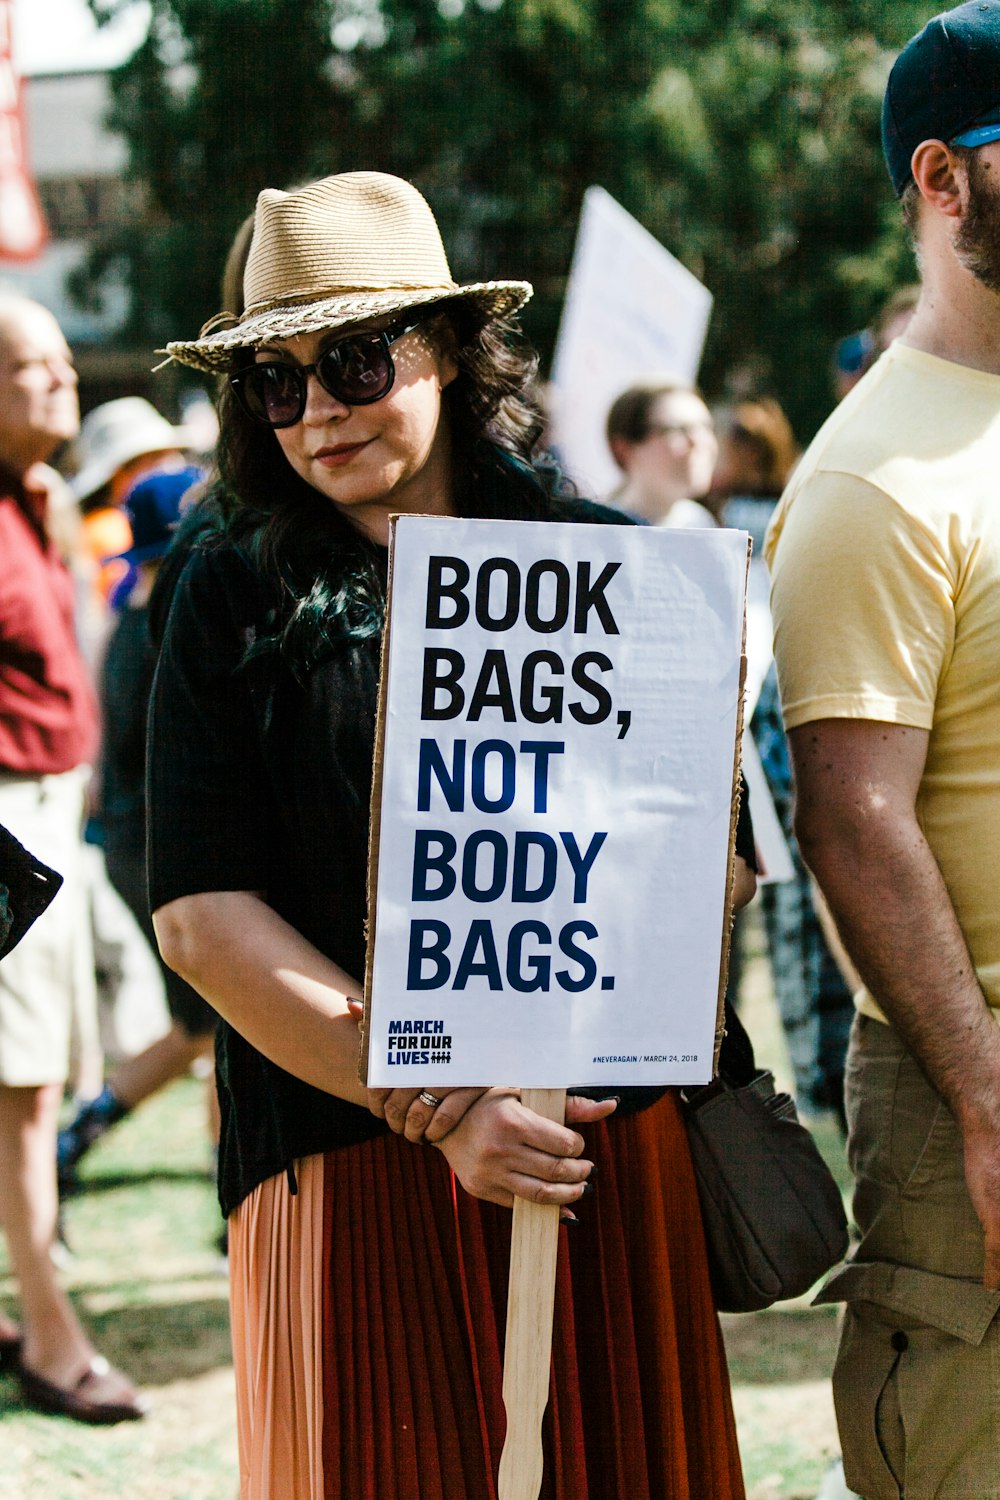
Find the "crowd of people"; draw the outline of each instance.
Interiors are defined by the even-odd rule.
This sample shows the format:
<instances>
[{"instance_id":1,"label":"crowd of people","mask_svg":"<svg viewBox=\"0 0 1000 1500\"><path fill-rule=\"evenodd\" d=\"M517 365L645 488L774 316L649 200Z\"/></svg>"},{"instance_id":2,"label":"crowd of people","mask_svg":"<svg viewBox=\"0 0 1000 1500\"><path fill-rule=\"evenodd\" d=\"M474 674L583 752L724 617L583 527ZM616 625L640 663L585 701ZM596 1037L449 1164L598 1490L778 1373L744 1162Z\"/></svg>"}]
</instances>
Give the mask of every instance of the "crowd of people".
<instances>
[{"instance_id":1,"label":"crowd of people","mask_svg":"<svg viewBox=\"0 0 1000 1500\"><path fill-rule=\"evenodd\" d=\"M988 873L1000 803L996 470L1000 415L1000 0L974 0L930 21L896 59L884 97L882 138L890 176L914 243L919 275L832 359L838 406L804 453L773 393L717 403L668 374L620 393L605 432L621 481L604 499L579 497L544 447L535 358L515 320L532 289L521 281L454 282L430 206L403 180L363 170L261 195L224 268L224 312L168 357L218 381L219 433L211 463L145 399L126 395L80 417L71 351L47 310L12 295L0 301L0 1209L22 1320L0 1315L0 1363L16 1369L26 1403L92 1424L143 1418L146 1397L95 1351L54 1266L59 1194L79 1188L78 1163L107 1129L214 1049L219 1196L226 1222L243 1500L460 1500L494 1493L505 1418L500 1393L511 1204L519 1196L560 1208L552 1387L544 1425L543 1500L736 1500L744 1494L725 1359L677 1094L570 1093L564 1124L532 1112L513 1087L368 1089L357 1079L358 1031L365 960L370 805L390 514L746 530L753 540L744 743L761 833L739 820L733 906L757 902L800 1107L834 1116L849 1142L858 1243L819 1296L846 1304L834 1383L846 1495L896 1500L996 1500L1000 1475L992 1376L1000 1353L1000 953ZM144 1041L108 1064L94 951L102 882L113 892L167 1010ZM729 989L740 1003L740 916ZM77 444L68 484L49 463Z\"/></svg>"}]
</instances>

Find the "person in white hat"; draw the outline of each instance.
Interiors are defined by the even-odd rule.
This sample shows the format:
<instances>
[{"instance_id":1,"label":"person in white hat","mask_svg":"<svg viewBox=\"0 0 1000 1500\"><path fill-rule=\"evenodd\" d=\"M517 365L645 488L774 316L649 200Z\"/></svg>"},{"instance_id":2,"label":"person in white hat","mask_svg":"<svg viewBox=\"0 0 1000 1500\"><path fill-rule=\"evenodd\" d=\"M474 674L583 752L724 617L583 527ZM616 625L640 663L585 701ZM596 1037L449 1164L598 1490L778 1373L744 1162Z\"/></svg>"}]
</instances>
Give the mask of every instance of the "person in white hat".
<instances>
[{"instance_id":1,"label":"person in white hat","mask_svg":"<svg viewBox=\"0 0 1000 1500\"><path fill-rule=\"evenodd\" d=\"M129 396L111 400L91 410L83 419L75 448L78 467L69 487L83 516L81 535L82 551L94 570L96 587L102 600L112 597L130 572L127 565L110 555L126 552L132 540L122 503L132 486L146 474L157 469L180 469L188 463L187 449L192 437L186 428L171 424L143 397Z\"/></svg>"},{"instance_id":2,"label":"person in white hat","mask_svg":"<svg viewBox=\"0 0 1000 1500\"><path fill-rule=\"evenodd\" d=\"M193 552L176 588L157 671L149 734L149 873L154 922L164 957L219 1010L220 1196L228 1221L243 1500L456 1500L493 1494L504 1427L500 1375L510 1208L517 1194L559 1205L577 1243L560 1249L555 1349L556 1393L545 1419L546 1499L695 1495L731 1500L743 1495L721 1339L711 1295L687 1144L674 1096L666 1091L645 1109L571 1096L564 1126L526 1110L513 1089L366 1090L358 1081L355 1011L364 970L368 820L390 512L628 524L620 514L568 497L534 452L541 425L529 391L535 363L508 320L531 292L521 281L454 282L430 207L409 183L362 171L259 197L241 317L216 320L197 340L169 344L170 357L221 375L222 531ZM580 1210L596 1162L601 1184Z\"/></svg>"},{"instance_id":3,"label":"person in white hat","mask_svg":"<svg viewBox=\"0 0 1000 1500\"><path fill-rule=\"evenodd\" d=\"M188 438L186 430L169 423L150 402L140 397L122 397L93 408L83 420L77 444L79 467L70 484L77 501L83 505L108 486L113 486L112 503L117 503L136 480L140 469L186 449Z\"/></svg>"}]
</instances>

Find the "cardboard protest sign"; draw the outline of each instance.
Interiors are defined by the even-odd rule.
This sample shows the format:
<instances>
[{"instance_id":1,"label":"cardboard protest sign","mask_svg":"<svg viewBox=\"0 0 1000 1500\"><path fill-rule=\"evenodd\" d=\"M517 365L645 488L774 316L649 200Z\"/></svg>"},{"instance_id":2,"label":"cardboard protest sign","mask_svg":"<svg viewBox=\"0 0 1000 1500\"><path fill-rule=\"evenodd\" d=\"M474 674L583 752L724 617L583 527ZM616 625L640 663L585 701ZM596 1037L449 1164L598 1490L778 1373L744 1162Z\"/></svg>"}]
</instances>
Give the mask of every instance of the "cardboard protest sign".
<instances>
[{"instance_id":1,"label":"cardboard protest sign","mask_svg":"<svg viewBox=\"0 0 1000 1500\"><path fill-rule=\"evenodd\" d=\"M706 1082L712 1075L731 856L732 807L748 550L745 533L673 531L624 526L459 520L406 516L394 521L374 804L365 1031L368 1083L373 1086L509 1084L540 1087Z\"/></svg>"},{"instance_id":2,"label":"cardboard protest sign","mask_svg":"<svg viewBox=\"0 0 1000 1500\"><path fill-rule=\"evenodd\" d=\"M575 478L583 494L609 494L622 478L605 441L605 422L613 400L631 385L643 380L669 377L694 383L697 375L713 299L702 283L602 188L594 186L586 191L553 362L550 390L552 437L565 469Z\"/></svg>"}]
</instances>

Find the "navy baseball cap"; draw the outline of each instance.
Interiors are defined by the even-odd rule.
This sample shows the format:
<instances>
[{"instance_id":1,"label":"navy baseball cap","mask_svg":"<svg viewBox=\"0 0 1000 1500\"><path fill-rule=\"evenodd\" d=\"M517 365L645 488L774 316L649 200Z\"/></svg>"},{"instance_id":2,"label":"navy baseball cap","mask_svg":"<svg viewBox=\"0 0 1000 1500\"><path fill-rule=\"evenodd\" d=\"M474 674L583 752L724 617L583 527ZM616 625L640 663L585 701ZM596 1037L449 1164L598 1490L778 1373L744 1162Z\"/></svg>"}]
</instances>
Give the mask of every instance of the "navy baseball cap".
<instances>
[{"instance_id":1,"label":"navy baseball cap","mask_svg":"<svg viewBox=\"0 0 1000 1500\"><path fill-rule=\"evenodd\" d=\"M910 166L914 150L925 140L940 140L950 144L977 146L1000 138L1000 0L972 0L931 19L898 56L889 77L882 108L882 138L884 155L897 197L912 180Z\"/></svg>"},{"instance_id":2,"label":"navy baseball cap","mask_svg":"<svg viewBox=\"0 0 1000 1500\"><path fill-rule=\"evenodd\" d=\"M189 489L205 477L201 468L190 466L174 470L158 470L142 478L130 489L123 503L123 508L131 524L134 544L125 551L104 561L122 560L134 565L161 557L167 550L180 519L183 500Z\"/></svg>"}]
</instances>

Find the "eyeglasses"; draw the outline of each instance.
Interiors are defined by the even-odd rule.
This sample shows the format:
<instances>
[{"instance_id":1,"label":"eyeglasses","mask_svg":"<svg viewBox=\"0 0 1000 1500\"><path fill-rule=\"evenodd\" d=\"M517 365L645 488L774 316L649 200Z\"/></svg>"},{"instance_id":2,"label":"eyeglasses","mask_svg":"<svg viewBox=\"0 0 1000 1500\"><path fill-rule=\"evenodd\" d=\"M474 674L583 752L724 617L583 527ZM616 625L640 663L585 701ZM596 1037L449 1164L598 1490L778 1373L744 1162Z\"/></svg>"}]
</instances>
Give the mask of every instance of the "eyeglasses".
<instances>
[{"instance_id":1,"label":"eyeglasses","mask_svg":"<svg viewBox=\"0 0 1000 1500\"><path fill-rule=\"evenodd\" d=\"M646 430L646 438L673 438L682 436L691 442L707 434L714 434L715 429L713 421L707 420L684 423L662 423L649 425Z\"/></svg>"},{"instance_id":2,"label":"eyeglasses","mask_svg":"<svg viewBox=\"0 0 1000 1500\"><path fill-rule=\"evenodd\" d=\"M350 334L330 345L313 365L302 365L276 360L256 363L230 375L229 382L242 407L251 418L271 428L285 428L299 423L305 411L307 400L307 377L313 373L327 393L348 406L370 405L386 396L393 386L396 372L390 352L391 345L419 326L423 319L404 324L394 324L383 330Z\"/></svg>"}]
</instances>

